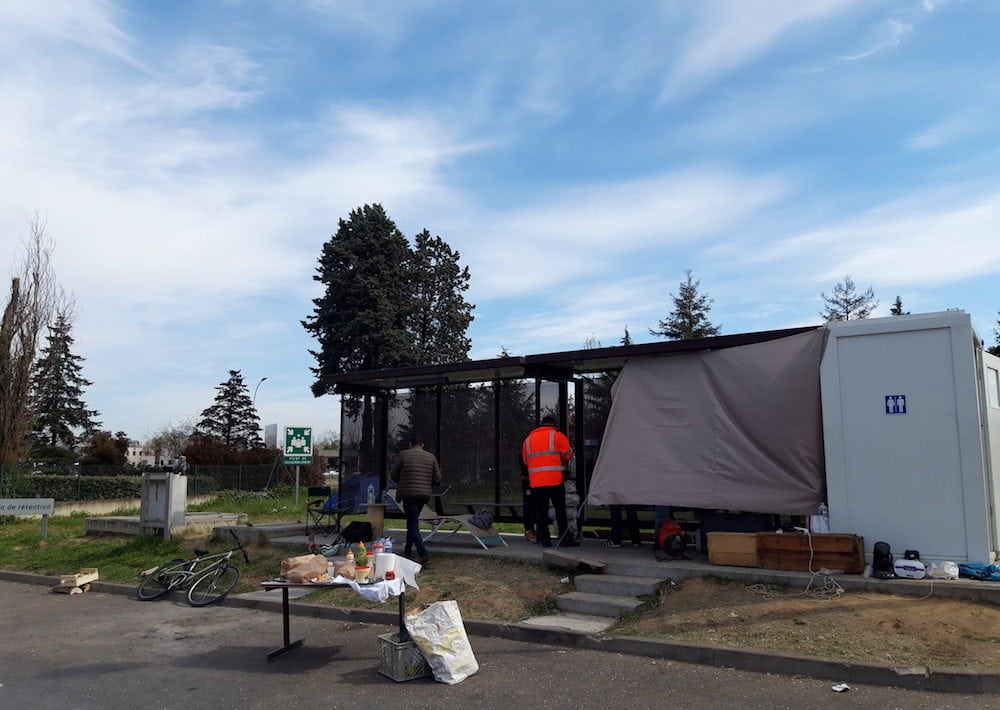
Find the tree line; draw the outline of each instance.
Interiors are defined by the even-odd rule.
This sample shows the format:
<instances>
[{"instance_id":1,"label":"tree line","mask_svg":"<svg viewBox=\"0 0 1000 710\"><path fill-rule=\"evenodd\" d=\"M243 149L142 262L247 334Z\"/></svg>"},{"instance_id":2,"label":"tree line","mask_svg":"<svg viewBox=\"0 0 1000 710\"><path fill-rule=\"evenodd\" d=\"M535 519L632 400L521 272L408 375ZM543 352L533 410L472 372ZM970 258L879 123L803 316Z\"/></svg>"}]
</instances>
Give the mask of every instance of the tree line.
<instances>
[{"instance_id":1,"label":"tree line","mask_svg":"<svg viewBox=\"0 0 1000 710\"><path fill-rule=\"evenodd\" d=\"M475 307L465 299L472 278L458 251L425 228L408 240L380 204L367 204L352 210L322 247L313 277L324 289L301 324L315 340L312 393L316 397L332 392L329 376L349 372L469 360L470 340L468 334ZM61 290L50 263L54 244L46 237L44 222L37 217L31 219L23 257L14 274L0 324L0 466L8 468L25 460L121 464L132 442L124 432L103 431L98 411L87 406L83 393L92 383L83 376L83 358L74 353L75 302ZM149 439L149 446L170 459L185 455L193 463L250 463L269 455L259 437L260 421L241 370L233 369L217 387L213 403L202 411L195 425L168 426ZM710 318L713 300L701 290L701 282L687 269L666 316L647 332L653 336L672 340L711 337L722 331ZM825 306L819 315L828 322L868 318L879 305L872 288L859 289L849 274L822 297ZM359 418L362 456L372 448L373 412L369 397L346 395L347 416ZM613 378L595 380L589 397L596 411L606 406ZM418 396L410 400L412 426L418 426L429 403ZM1000 317L989 352L1000 355ZM889 312L895 316L907 314L898 294ZM513 411L527 405L512 394ZM620 343L632 344L627 325ZM511 411L521 425L522 414ZM591 339L584 346L600 345Z\"/></svg>"}]
</instances>

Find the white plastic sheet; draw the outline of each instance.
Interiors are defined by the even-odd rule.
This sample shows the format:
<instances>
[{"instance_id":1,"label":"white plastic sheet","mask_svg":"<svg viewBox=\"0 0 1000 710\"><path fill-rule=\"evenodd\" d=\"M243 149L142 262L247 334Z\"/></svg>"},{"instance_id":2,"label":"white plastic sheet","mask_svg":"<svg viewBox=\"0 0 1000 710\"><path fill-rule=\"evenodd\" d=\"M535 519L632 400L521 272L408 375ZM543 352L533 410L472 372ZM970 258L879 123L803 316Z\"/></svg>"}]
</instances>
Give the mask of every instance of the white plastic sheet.
<instances>
[{"instance_id":1,"label":"white plastic sheet","mask_svg":"<svg viewBox=\"0 0 1000 710\"><path fill-rule=\"evenodd\" d=\"M478 671L479 667L468 640L457 602L453 600L434 602L421 612L408 615L405 623L412 639L427 661L436 680L448 684L456 684Z\"/></svg>"}]
</instances>

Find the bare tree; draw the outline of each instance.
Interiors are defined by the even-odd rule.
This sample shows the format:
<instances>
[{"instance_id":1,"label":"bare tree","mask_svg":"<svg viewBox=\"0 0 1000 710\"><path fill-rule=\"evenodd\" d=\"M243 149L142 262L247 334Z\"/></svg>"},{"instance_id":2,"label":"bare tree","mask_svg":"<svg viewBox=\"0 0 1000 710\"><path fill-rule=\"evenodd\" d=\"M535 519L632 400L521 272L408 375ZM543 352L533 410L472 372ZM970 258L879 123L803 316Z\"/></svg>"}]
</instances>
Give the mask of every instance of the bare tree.
<instances>
[{"instance_id":1,"label":"bare tree","mask_svg":"<svg viewBox=\"0 0 1000 710\"><path fill-rule=\"evenodd\" d=\"M45 234L46 223L37 214L29 220L29 236L24 240L22 260L12 275L10 291L0 324L0 466L6 468L22 460L28 448L28 435L33 425L33 415L29 407L32 366L36 356L39 341L48 325L62 296L51 265L51 258L54 246Z\"/></svg>"}]
</instances>

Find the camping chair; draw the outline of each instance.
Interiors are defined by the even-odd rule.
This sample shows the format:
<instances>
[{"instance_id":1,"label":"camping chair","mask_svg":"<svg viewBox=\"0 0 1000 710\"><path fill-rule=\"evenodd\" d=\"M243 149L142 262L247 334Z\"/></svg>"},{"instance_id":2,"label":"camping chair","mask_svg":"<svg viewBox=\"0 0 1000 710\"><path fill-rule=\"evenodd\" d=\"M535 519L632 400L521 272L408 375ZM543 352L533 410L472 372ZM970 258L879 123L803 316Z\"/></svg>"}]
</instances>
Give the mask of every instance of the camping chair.
<instances>
[{"instance_id":1,"label":"camping chair","mask_svg":"<svg viewBox=\"0 0 1000 710\"><path fill-rule=\"evenodd\" d=\"M442 527L446 525L454 525L454 529L450 530L452 535L460 530L464 529L469 532L483 549L490 549L488 544L496 544L501 543L505 546L509 546L493 525L486 529L480 528L470 522L471 514L444 514L436 511L425 503L419 515L419 520L430 525L431 529L423 538L424 543L430 542ZM402 503L396 497L396 489L390 489L385 492L385 498L401 511L403 511ZM445 489L434 493L439 499L449 489Z\"/></svg>"},{"instance_id":2,"label":"camping chair","mask_svg":"<svg viewBox=\"0 0 1000 710\"><path fill-rule=\"evenodd\" d=\"M341 516L337 499L329 486L309 486L307 490L307 501L306 510L309 523L309 530L327 535L340 532Z\"/></svg>"}]
</instances>

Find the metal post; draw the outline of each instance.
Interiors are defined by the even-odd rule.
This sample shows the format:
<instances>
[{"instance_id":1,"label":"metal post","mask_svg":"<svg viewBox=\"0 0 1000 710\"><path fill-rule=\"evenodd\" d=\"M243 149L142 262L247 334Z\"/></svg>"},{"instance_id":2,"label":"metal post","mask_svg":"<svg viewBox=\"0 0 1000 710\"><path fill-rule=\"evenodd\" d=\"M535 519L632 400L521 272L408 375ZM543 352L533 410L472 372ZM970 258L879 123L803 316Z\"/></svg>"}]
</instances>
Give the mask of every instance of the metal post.
<instances>
[{"instance_id":1,"label":"metal post","mask_svg":"<svg viewBox=\"0 0 1000 710\"><path fill-rule=\"evenodd\" d=\"M300 472L300 465L296 463L295 472L295 495L294 500L296 508L298 508L299 500L299 494Z\"/></svg>"}]
</instances>

